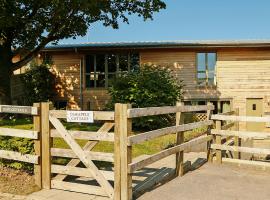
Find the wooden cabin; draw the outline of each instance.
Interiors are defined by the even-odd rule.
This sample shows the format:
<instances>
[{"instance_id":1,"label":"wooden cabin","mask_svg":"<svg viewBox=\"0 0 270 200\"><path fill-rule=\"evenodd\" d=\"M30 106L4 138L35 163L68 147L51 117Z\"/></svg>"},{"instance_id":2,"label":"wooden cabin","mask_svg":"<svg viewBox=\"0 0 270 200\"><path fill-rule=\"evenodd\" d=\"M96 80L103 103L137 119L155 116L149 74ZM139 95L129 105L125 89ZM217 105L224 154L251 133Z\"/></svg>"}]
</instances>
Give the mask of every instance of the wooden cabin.
<instances>
[{"instance_id":1,"label":"wooden cabin","mask_svg":"<svg viewBox=\"0 0 270 200\"><path fill-rule=\"evenodd\" d=\"M184 41L162 42L134 42L112 43L96 43L66 44L46 47L42 52L41 56L45 59L50 59L53 64L53 69L57 76L57 87L58 95L56 106L60 108L67 105L72 108L80 108L90 110L101 110L110 98L107 92L110 83L110 79L118 73L126 71L130 71L144 64L154 64L158 66L169 66L172 70L177 79L183 80L184 86L184 95L183 97L185 104L195 104L202 105L210 101L216 106L216 112L222 112L236 108L240 108L240 115L254 115L259 116L264 115L270 112L270 41L254 40L246 41ZM264 129L266 124L257 124L256 129Z\"/></svg>"}]
</instances>

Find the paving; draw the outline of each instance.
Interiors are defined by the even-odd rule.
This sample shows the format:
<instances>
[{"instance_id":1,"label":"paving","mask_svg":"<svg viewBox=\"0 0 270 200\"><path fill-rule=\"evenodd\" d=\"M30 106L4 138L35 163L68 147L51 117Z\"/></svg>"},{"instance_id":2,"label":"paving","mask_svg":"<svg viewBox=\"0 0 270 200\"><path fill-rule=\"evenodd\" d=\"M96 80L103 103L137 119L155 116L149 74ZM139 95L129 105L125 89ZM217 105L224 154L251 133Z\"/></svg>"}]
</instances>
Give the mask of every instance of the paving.
<instances>
[{"instance_id":1,"label":"paving","mask_svg":"<svg viewBox=\"0 0 270 200\"><path fill-rule=\"evenodd\" d=\"M16 195L4 193L0 193L0 200L26 200L27 197L25 196Z\"/></svg>"},{"instance_id":2,"label":"paving","mask_svg":"<svg viewBox=\"0 0 270 200\"><path fill-rule=\"evenodd\" d=\"M270 200L270 173L265 171L233 166L229 166L224 164L220 165L207 163L205 165L205 153L187 153L185 156L186 166L192 170L188 172L182 177L176 178L162 185L160 185L149 191L146 190L147 187L151 187L164 178L169 178L174 171L175 163L175 156L168 157L137 172L133 178L133 185L136 196L139 200L164 200L168 199L173 200L228 200ZM70 200L108 200L108 197L97 196L61 190L51 189L53 190L43 190L32 194L26 197L24 196L20 196L0 195L0 200Z\"/></svg>"},{"instance_id":3,"label":"paving","mask_svg":"<svg viewBox=\"0 0 270 200\"><path fill-rule=\"evenodd\" d=\"M234 200L270 200L270 173L257 170L247 169L241 169L237 167L222 165L206 164L200 168L189 173L182 177L179 177L145 194L138 199L141 200L163 200L167 199L172 200Z\"/></svg>"}]
</instances>

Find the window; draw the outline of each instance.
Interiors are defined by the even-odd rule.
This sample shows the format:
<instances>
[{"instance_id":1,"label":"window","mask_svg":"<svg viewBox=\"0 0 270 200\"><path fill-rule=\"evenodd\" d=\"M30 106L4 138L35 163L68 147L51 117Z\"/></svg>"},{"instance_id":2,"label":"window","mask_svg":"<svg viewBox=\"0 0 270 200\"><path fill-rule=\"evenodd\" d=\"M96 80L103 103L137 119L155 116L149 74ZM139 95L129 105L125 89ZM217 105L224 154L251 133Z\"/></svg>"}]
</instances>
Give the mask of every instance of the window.
<instances>
[{"instance_id":1,"label":"window","mask_svg":"<svg viewBox=\"0 0 270 200\"><path fill-rule=\"evenodd\" d=\"M106 88L111 85L110 84L111 80L124 73L130 72L135 70L139 68L139 54L135 53L131 53L121 54L109 53L111 54L100 54L88 55L86 56L85 79L85 84L86 88Z\"/></svg>"},{"instance_id":2,"label":"window","mask_svg":"<svg viewBox=\"0 0 270 200\"><path fill-rule=\"evenodd\" d=\"M201 85L214 85L215 83L215 73L216 57L216 53L197 53L197 63L196 61L197 67L197 76L198 84Z\"/></svg>"}]
</instances>

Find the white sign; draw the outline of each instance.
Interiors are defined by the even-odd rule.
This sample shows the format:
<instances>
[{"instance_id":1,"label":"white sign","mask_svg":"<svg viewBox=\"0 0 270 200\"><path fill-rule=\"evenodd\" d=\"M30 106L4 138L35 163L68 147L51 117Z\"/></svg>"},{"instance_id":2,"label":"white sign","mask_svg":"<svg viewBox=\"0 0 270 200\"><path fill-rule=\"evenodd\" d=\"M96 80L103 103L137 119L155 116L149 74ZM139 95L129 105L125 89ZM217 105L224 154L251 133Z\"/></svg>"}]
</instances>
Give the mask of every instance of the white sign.
<instances>
[{"instance_id":1,"label":"white sign","mask_svg":"<svg viewBox=\"0 0 270 200\"><path fill-rule=\"evenodd\" d=\"M93 115L93 111L67 111L67 122L74 122L89 123L93 123L94 121Z\"/></svg>"}]
</instances>

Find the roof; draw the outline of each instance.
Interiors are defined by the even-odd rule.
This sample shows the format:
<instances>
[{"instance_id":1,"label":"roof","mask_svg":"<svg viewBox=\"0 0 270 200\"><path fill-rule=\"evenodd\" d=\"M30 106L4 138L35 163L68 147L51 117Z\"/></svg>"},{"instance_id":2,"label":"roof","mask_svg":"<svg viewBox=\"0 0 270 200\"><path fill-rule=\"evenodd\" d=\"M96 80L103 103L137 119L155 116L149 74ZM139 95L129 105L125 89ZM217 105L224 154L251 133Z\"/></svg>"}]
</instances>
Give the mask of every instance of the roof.
<instances>
[{"instance_id":1,"label":"roof","mask_svg":"<svg viewBox=\"0 0 270 200\"><path fill-rule=\"evenodd\" d=\"M44 50L53 50L70 49L79 48L83 49L94 48L185 48L208 47L270 47L270 40L179 40L175 41L146 41L124 42L97 42L75 43L60 43L56 45L47 45Z\"/></svg>"}]
</instances>

